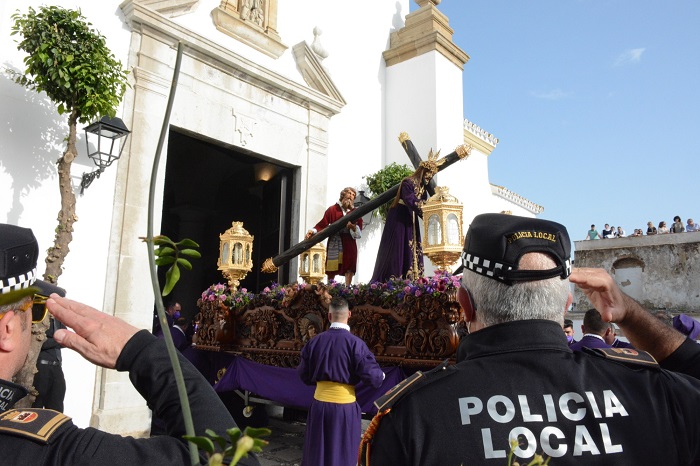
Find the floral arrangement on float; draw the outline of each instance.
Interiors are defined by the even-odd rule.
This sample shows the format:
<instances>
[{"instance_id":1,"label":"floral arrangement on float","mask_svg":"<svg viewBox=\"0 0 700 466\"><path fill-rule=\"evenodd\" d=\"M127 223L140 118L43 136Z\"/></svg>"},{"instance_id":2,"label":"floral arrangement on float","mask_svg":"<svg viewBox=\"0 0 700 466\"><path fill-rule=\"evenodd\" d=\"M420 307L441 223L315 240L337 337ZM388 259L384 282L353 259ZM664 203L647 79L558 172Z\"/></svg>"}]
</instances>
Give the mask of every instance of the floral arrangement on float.
<instances>
[{"instance_id":1,"label":"floral arrangement on float","mask_svg":"<svg viewBox=\"0 0 700 466\"><path fill-rule=\"evenodd\" d=\"M313 289L319 294L328 294L331 298L338 296L347 300L352 303L363 303L377 305L383 307L392 307L402 303L409 299L431 296L436 297L455 294L460 285L461 276L453 275L443 270L439 270L431 277L421 277L416 280L397 278L393 278L385 282L377 282L347 286L342 283L331 280L327 285L322 283L315 285L304 283L296 283L288 285L282 285L274 283L266 287L259 293L255 294L243 288L233 291L228 285L220 283L211 286L201 294L202 303L219 303L231 309L268 305L276 308L289 306L300 291L306 289Z\"/></svg>"},{"instance_id":2,"label":"floral arrangement on float","mask_svg":"<svg viewBox=\"0 0 700 466\"><path fill-rule=\"evenodd\" d=\"M445 295L456 295L457 290L460 286L461 275L455 276L444 270L437 270L432 277L421 277L416 280L399 278L392 278L385 282L377 282L347 286L338 282L332 281L328 284L328 290L331 296L341 296L350 302L371 304L383 307L392 307L400 304L409 299L432 296L436 298Z\"/></svg>"}]
</instances>

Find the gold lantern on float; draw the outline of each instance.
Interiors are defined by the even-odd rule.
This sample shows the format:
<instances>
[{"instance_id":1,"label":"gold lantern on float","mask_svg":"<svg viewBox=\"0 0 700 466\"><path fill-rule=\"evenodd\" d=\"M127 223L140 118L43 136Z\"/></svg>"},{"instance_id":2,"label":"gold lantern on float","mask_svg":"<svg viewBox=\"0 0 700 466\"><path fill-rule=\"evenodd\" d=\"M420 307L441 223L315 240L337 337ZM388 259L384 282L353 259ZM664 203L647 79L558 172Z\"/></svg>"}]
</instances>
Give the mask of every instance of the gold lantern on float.
<instances>
[{"instance_id":1,"label":"gold lantern on float","mask_svg":"<svg viewBox=\"0 0 700 466\"><path fill-rule=\"evenodd\" d=\"M440 269L445 269L456 262L459 258L463 248L463 235L462 231L463 213L463 205L454 196L450 195L448 187L436 187L435 194L426 201L422 208L424 226L423 253Z\"/></svg>"},{"instance_id":2,"label":"gold lantern on float","mask_svg":"<svg viewBox=\"0 0 700 466\"><path fill-rule=\"evenodd\" d=\"M299 275L303 278L305 282L313 284L318 283L322 280L325 275L326 249L322 243L318 243L302 253L300 256L299 267Z\"/></svg>"},{"instance_id":3,"label":"gold lantern on float","mask_svg":"<svg viewBox=\"0 0 700 466\"><path fill-rule=\"evenodd\" d=\"M243 223L234 221L231 228L220 235L220 254L217 262L218 270L222 271L223 276L227 279L230 287L233 291L236 291L242 279L252 270L252 246L254 237L247 232L243 227Z\"/></svg>"}]
</instances>

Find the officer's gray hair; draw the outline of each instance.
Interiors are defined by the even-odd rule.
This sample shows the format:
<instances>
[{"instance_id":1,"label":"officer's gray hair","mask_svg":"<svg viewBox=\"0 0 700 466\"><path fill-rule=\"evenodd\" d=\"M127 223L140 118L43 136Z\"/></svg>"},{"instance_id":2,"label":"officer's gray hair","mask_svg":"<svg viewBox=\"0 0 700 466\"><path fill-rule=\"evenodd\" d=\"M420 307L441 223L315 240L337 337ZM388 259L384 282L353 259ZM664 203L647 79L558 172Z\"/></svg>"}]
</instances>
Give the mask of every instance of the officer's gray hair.
<instances>
[{"instance_id":1,"label":"officer's gray hair","mask_svg":"<svg viewBox=\"0 0 700 466\"><path fill-rule=\"evenodd\" d=\"M20 310L23 306L27 305L32 299L31 297L26 297L21 300L13 303L0 306L0 318L7 312ZM21 321L21 329L25 330L27 326L25 317ZM31 308L23 312L32 312Z\"/></svg>"},{"instance_id":2,"label":"officer's gray hair","mask_svg":"<svg viewBox=\"0 0 700 466\"><path fill-rule=\"evenodd\" d=\"M511 321L535 319L542 319L551 320L563 325L563 318L570 290L569 280L556 277L538 281L520 282L510 286L493 279L465 269L462 279L462 283L471 293L477 312L477 318L484 326L488 326ZM538 270L545 270L555 266L553 260L544 253L528 253L521 260L521 264L526 257L527 269Z\"/></svg>"}]
</instances>

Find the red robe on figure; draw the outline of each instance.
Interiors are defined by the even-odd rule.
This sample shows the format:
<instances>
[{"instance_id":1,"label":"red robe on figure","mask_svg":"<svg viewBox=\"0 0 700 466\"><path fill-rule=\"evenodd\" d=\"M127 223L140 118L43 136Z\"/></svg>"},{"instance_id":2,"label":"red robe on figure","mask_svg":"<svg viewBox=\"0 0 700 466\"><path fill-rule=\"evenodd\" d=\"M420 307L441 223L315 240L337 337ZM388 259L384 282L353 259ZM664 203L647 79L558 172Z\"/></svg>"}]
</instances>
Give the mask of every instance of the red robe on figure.
<instances>
[{"instance_id":1,"label":"red robe on figure","mask_svg":"<svg viewBox=\"0 0 700 466\"><path fill-rule=\"evenodd\" d=\"M335 275L344 275L348 272L356 273L357 257L357 251L356 238L353 236L348 228L344 228L339 233L328 238L326 266L326 273L329 277ZM323 218L318 222L314 228L317 233L344 216L343 210L340 204L336 203L325 211ZM363 222L361 218L356 221L358 233L362 230ZM345 213L352 212L353 208Z\"/></svg>"}]
</instances>

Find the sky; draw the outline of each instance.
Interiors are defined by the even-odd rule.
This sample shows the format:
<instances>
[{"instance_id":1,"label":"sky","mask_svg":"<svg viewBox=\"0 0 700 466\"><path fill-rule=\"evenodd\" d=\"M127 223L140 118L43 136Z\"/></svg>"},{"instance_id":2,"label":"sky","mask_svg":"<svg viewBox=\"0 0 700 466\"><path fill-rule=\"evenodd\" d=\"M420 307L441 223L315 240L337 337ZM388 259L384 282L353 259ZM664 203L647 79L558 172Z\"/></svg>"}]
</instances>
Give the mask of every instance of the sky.
<instances>
[{"instance_id":1,"label":"sky","mask_svg":"<svg viewBox=\"0 0 700 466\"><path fill-rule=\"evenodd\" d=\"M501 140L489 158L489 180L545 207L541 217L565 224L573 241L584 240L592 223L601 233L605 223L623 227L628 234L652 221L657 226L662 219L670 226L675 215L700 221L700 144L697 140L700 129L700 2L693 0L661 2L649 0L442 0L437 8L448 17L454 32L453 41L471 57L464 69L464 116Z\"/></svg>"}]
</instances>

